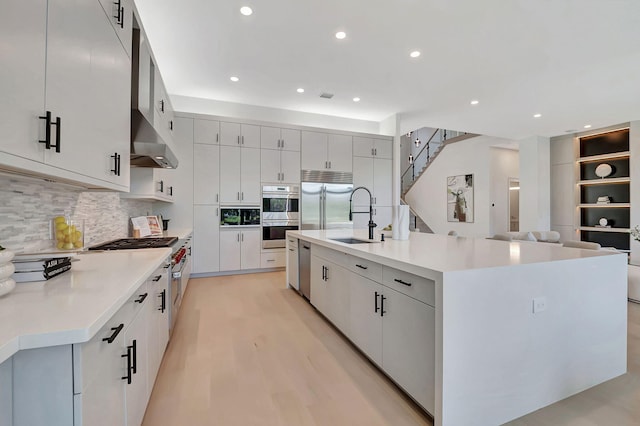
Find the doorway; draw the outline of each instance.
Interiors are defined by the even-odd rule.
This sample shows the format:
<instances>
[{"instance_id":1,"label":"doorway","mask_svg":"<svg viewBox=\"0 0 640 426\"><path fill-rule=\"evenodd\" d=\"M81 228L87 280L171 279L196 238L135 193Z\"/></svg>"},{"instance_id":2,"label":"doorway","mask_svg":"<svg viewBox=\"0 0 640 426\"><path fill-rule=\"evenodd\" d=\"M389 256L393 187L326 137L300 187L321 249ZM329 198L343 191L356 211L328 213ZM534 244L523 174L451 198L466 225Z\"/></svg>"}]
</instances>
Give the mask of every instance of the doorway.
<instances>
[{"instance_id":1,"label":"doorway","mask_svg":"<svg viewBox=\"0 0 640 426\"><path fill-rule=\"evenodd\" d=\"M508 183L508 193L509 204L508 202L509 231L519 232L519 194L520 186L518 178L509 178Z\"/></svg>"}]
</instances>

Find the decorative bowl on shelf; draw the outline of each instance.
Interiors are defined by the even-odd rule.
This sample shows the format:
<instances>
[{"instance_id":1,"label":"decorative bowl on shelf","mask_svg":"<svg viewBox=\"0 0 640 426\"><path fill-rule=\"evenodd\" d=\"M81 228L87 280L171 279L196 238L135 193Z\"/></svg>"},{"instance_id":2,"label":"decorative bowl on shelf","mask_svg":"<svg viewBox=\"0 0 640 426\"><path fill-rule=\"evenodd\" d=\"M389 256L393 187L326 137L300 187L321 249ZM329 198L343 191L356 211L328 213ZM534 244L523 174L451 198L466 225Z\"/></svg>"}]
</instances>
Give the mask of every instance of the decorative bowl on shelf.
<instances>
[{"instance_id":1,"label":"decorative bowl on shelf","mask_svg":"<svg viewBox=\"0 0 640 426\"><path fill-rule=\"evenodd\" d=\"M607 176L611 175L611 174L613 170L611 166L608 164L605 163L598 165L595 170L595 173L598 177L603 178L607 177Z\"/></svg>"}]
</instances>

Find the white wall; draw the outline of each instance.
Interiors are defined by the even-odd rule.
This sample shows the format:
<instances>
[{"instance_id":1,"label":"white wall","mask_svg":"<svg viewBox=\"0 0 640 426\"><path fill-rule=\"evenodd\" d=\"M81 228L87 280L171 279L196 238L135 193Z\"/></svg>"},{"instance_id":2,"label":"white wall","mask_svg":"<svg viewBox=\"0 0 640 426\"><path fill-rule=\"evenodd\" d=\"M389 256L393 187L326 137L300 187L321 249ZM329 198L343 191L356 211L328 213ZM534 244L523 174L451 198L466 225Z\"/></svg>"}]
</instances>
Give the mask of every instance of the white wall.
<instances>
[{"instance_id":1,"label":"white wall","mask_svg":"<svg viewBox=\"0 0 640 426\"><path fill-rule=\"evenodd\" d=\"M550 140L550 155L551 171L550 180L551 202L550 210L551 212L551 230L559 232L561 241L579 240L579 236L575 230L574 222L576 205L575 182L575 135L571 134L554 138Z\"/></svg>"},{"instance_id":2,"label":"white wall","mask_svg":"<svg viewBox=\"0 0 640 426\"><path fill-rule=\"evenodd\" d=\"M492 235L502 233L506 233L509 229L509 191L508 186L509 178L519 178L519 152L514 150L498 148L490 148L490 160L491 190L490 194L491 200L491 210L489 234Z\"/></svg>"},{"instance_id":3,"label":"white wall","mask_svg":"<svg viewBox=\"0 0 640 426\"><path fill-rule=\"evenodd\" d=\"M381 123L372 121L360 120L289 110L219 101L208 99L171 95L171 100L175 111L189 113L211 115L241 119L265 121L271 122L329 129L377 134L381 134ZM390 122L384 127L386 132Z\"/></svg>"},{"instance_id":4,"label":"white wall","mask_svg":"<svg viewBox=\"0 0 640 426\"><path fill-rule=\"evenodd\" d=\"M447 145L406 195L405 199L435 233L444 234L451 230L457 231L460 236L473 237L486 237L490 235L490 195L491 191L490 156L490 146L506 141L502 139L480 136ZM446 180L448 176L474 174L474 223L447 222L447 203Z\"/></svg>"},{"instance_id":5,"label":"white wall","mask_svg":"<svg viewBox=\"0 0 640 426\"><path fill-rule=\"evenodd\" d=\"M520 229L541 231L550 230L550 148L550 138L534 136L519 141L520 155Z\"/></svg>"}]
</instances>

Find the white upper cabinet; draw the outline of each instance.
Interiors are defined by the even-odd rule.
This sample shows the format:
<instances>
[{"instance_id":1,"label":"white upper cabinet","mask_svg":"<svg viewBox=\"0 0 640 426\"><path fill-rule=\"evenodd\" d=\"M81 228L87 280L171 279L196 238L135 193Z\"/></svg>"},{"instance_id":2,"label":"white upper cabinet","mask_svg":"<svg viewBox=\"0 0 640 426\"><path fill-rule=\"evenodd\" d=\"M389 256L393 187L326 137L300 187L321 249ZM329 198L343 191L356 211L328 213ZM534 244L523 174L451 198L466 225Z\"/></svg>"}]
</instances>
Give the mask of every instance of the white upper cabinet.
<instances>
[{"instance_id":1,"label":"white upper cabinet","mask_svg":"<svg viewBox=\"0 0 640 426\"><path fill-rule=\"evenodd\" d=\"M220 181L219 172L220 155L219 151L220 147L216 145L200 144L194 144L194 200L194 204L219 204Z\"/></svg>"},{"instance_id":2,"label":"white upper cabinet","mask_svg":"<svg viewBox=\"0 0 640 426\"><path fill-rule=\"evenodd\" d=\"M352 137L344 135L330 134L316 132L302 131L302 153L301 168L304 170L328 170L340 172L352 172Z\"/></svg>"},{"instance_id":3,"label":"white upper cabinet","mask_svg":"<svg viewBox=\"0 0 640 426\"><path fill-rule=\"evenodd\" d=\"M236 146L220 146L220 179L221 183L220 194L220 203L240 203L240 148Z\"/></svg>"},{"instance_id":4,"label":"white upper cabinet","mask_svg":"<svg viewBox=\"0 0 640 426\"><path fill-rule=\"evenodd\" d=\"M260 172L260 149L248 148L243 148L236 146L220 146L220 203L229 204L246 204L259 205L261 201Z\"/></svg>"},{"instance_id":5,"label":"white upper cabinet","mask_svg":"<svg viewBox=\"0 0 640 426\"><path fill-rule=\"evenodd\" d=\"M3 50L0 71L2 94L0 101L0 129L3 135L0 151L17 157L0 156L0 163L55 177L61 177L81 183L117 190L128 190L130 122L130 60L99 2L86 2L72 3L60 0L41 1L29 0L4 5L0 20L0 34L4 43L13 48Z\"/></svg>"},{"instance_id":6,"label":"white upper cabinet","mask_svg":"<svg viewBox=\"0 0 640 426\"><path fill-rule=\"evenodd\" d=\"M261 149L261 182L280 182L281 170L281 152L276 150L268 149Z\"/></svg>"},{"instance_id":7,"label":"white upper cabinet","mask_svg":"<svg viewBox=\"0 0 640 426\"><path fill-rule=\"evenodd\" d=\"M222 145L235 146L240 146L250 148L260 148L260 126L245 124L224 122L220 122L220 142Z\"/></svg>"},{"instance_id":8,"label":"white upper cabinet","mask_svg":"<svg viewBox=\"0 0 640 426\"><path fill-rule=\"evenodd\" d=\"M295 151L300 151L301 132L299 130L270 127L263 126L261 129L261 148L264 149L280 150Z\"/></svg>"},{"instance_id":9,"label":"white upper cabinet","mask_svg":"<svg viewBox=\"0 0 640 426\"><path fill-rule=\"evenodd\" d=\"M330 134L328 138L328 149L327 158L329 162L329 169L333 171L352 172L352 136Z\"/></svg>"},{"instance_id":10,"label":"white upper cabinet","mask_svg":"<svg viewBox=\"0 0 640 426\"><path fill-rule=\"evenodd\" d=\"M392 143L390 140L378 139L367 137L353 136L353 155L360 157L373 157L391 159L392 157Z\"/></svg>"},{"instance_id":11,"label":"white upper cabinet","mask_svg":"<svg viewBox=\"0 0 640 426\"><path fill-rule=\"evenodd\" d=\"M374 205L383 206L392 206L392 160L379 158L361 157L353 156L353 179L354 187L363 186L370 190L372 193ZM366 192L361 190L356 192L353 197L353 204L359 206L369 206L369 196Z\"/></svg>"},{"instance_id":12,"label":"white upper cabinet","mask_svg":"<svg viewBox=\"0 0 640 426\"><path fill-rule=\"evenodd\" d=\"M300 151L281 151L281 182L292 183L300 183Z\"/></svg>"},{"instance_id":13,"label":"white upper cabinet","mask_svg":"<svg viewBox=\"0 0 640 426\"><path fill-rule=\"evenodd\" d=\"M220 130L220 121L208 120L194 119L194 143L199 144L219 144Z\"/></svg>"},{"instance_id":14,"label":"white upper cabinet","mask_svg":"<svg viewBox=\"0 0 640 426\"><path fill-rule=\"evenodd\" d=\"M354 188L363 186L374 193L374 166L373 159L369 158L355 156L353 159L353 184ZM359 190L353 194L353 205L360 206L368 206L370 202L369 195L365 190Z\"/></svg>"},{"instance_id":15,"label":"white upper cabinet","mask_svg":"<svg viewBox=\"0 0 640 426\"><path fill-rule=\"evenodd\" d=\"M260 149L248 148L241 148L241 196L240 201L244 204L248 204L261 205L260 166Z\"/></svg>"},{"instance_id":16,"label":"white upper cabinet","mask_svg":"<svg viewBox=\"0 0 640 426\"><path fill-rule=\"evenodd\" d=\"M265 183L298 183L300 180L300 152L296 151L282 151L267 149L261 149L261 181Z\"/></svg>"},{"instance_id":17,"label":"white upper cabinet","mask_svg":"<svg viewBox=\"0 0 640 426\"><path fill-rule=\"evenodd\" d=\"M46 23L47 0L24 0L4 3L0 15L0 40L10 48L2 49L0 72L0 130L2 137L0 144L0 151L42 162L44 157L44 145L37 142L41 137L40 129L44 127L43 122L37 118L44 115Z\"/></svg>"},{"instance_id":18,"label":"white upper cabinet","mask_svg":"<svg viewBox=\"0 0 640 426\"><path fill-rule=\"evenodd\" d=\"M133 13L131 0L99 0L120 41L128 56L131 57L132 41Z\"/></svg>"}]
</instances>

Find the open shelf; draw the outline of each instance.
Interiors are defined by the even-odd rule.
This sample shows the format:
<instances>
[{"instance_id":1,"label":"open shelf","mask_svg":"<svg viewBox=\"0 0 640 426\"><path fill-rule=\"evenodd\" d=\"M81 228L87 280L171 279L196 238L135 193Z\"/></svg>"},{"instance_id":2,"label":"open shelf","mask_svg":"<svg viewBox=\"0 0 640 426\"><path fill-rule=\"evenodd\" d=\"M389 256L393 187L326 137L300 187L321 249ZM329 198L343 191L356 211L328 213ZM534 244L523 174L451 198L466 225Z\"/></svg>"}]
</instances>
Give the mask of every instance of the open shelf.
<instances>
[{"instance_id":1,"label":"open shelf","mask_svg":"<svg viewBox=\"0 0 640 426\"><path fill-rule=\"evenodd\" d=\"M606 204L588 203L584 203L577 206L580 208L630 208L630 203L610 203Z\"/></svg>"},{"instance_id":2,"label":"open shelf","mask_svg":"<svg viewBox=\"0 0 640 426\"><path fill-rule=\"evenodd\" d=\"M616 228L596 227L582 226L578 228L581 231L593 231L597 232L618 233L629 233L631 229L627 228Z\"/></svg>"},{"instance_id":3,"label":"open shelf","mask_svg":"<svg viewBox=\"0 0 640 426\"><path fill-rule=\"evenodd\" d=\"M619 178L609 178L597 179L581 180L576 183L579 185L594 185L617 184L630 183L630 177L621 177Z\"/></svg>"},{"instance_id":4,"label":"open shelf","mask_svg":"<svg viewBox=\"0 0 640 426\"><path fill-rule=\"evenodd\" d=\"M612 153L596 155L586 157L582 157L577 160L579 163L598 162L605 160L610 160L623 159L630 158L630 151L625 151L621 152Z\"/></svg>"}]
</instances>

